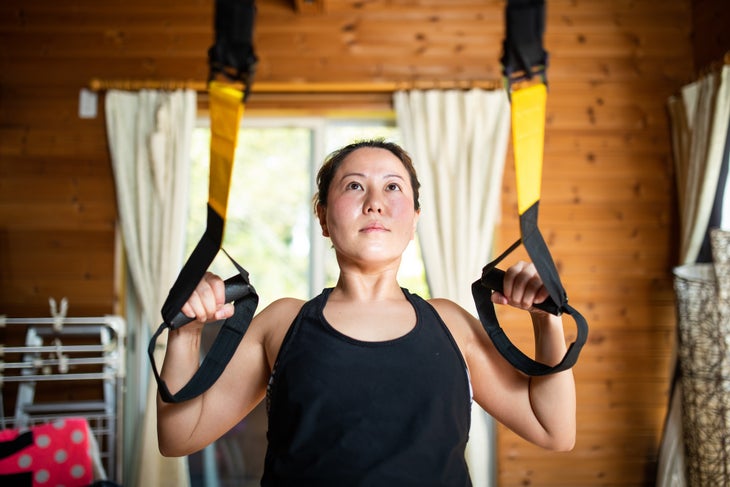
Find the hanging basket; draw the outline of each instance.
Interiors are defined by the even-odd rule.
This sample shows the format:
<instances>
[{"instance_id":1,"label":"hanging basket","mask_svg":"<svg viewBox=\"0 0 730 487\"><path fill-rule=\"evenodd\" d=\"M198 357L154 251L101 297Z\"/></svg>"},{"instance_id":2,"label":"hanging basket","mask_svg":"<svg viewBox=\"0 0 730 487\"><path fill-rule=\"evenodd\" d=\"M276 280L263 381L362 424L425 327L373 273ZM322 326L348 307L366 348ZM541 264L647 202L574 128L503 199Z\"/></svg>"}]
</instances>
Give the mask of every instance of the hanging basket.
<instances>
[{"instance_id":1,"label":"hanging basket","mask_svg":"<svg viewBox=\"0 0 730 487\"><path fill-rule=\"evenodd\" d=\"M674 287L677 299L679 338L678 356L681 376L684 441L688 482L690 486L730 486L730 352L730 262L730 231L712 230L711 235L713 263L684 265L674 269Z\"/></svg>"}]
</instances>

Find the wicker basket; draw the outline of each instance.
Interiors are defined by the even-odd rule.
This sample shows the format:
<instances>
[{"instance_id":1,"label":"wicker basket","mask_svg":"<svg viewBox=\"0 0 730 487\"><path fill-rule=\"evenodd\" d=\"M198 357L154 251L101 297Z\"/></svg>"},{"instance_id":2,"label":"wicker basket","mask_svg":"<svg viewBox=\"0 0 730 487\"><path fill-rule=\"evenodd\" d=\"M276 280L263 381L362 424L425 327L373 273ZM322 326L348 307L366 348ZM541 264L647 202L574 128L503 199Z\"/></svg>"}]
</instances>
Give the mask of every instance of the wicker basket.
<instances>
[{"instance_id":1,"label":"wicker basket","mask_svg":"<svg viewBox=\"0 0 730 487\"><path fill-rule=\"evenodd\" d=\"M730 486L730 353L730 256L730 231L712 230L711 235L713 264L694 264L677 267L674 271L674 287L677 298L679 341L678 353L681 376L684 441L688 482L690 486Z\"/></svg>"}]
</instances>

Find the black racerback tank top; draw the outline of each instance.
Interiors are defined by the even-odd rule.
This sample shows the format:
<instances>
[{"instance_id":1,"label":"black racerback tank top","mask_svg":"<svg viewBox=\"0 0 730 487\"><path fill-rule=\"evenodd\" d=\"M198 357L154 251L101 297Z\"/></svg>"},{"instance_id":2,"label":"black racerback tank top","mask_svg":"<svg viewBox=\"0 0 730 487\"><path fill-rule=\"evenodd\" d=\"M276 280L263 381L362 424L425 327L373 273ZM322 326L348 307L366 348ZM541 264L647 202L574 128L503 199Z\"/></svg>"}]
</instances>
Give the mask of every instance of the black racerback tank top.
<instances>
[{"instance_id":1,"label":"black racerback tank top","mask_svg":"<svg viewBox=\"0 0 730 487\"><path fill-rule=\"evenodd\" d=\"M378 342L359 341L336 331L324 318L323 309L331 292L330 288L303 306L284 339L272 373L267 393L269 418L268 443L262 486L315 486L319 487L386 486L471 486L464 455L470 424L471 396L466 364L450 333L433 307L420 297L403 290L405 296L415 309L417 319L416 326L408 333L396 339Z\"/></svg>"}]
</instances>

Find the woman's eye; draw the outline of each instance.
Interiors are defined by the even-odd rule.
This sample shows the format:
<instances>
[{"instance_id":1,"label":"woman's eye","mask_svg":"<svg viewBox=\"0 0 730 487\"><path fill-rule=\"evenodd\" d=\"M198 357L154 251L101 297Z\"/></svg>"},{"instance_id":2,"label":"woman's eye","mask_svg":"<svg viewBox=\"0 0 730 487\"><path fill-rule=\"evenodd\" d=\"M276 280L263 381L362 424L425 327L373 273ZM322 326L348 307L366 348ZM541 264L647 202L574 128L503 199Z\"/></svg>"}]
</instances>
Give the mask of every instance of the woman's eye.
<instances>
[{"instance_id":1,"label":"woman's eye","mask_svg":"<svg viewBox=\"0 0 730 487\"><path fill-rule=\"evenodd\" d=\"M357 182L351 182L347 185L347 189L351 189L356 190L360 189L363 187Z\"/></svg>"},{"instance_id":2,"label":"woman's eye","mask_svg":"<svg viewBox=\"0 0 730 487\"><path fill-rule=\"evenodd\" d=\"M400 190L400 186L398 184L394 183L389 183L386 188L390 191L396 191Z\"/></svg>"}]
</instances>

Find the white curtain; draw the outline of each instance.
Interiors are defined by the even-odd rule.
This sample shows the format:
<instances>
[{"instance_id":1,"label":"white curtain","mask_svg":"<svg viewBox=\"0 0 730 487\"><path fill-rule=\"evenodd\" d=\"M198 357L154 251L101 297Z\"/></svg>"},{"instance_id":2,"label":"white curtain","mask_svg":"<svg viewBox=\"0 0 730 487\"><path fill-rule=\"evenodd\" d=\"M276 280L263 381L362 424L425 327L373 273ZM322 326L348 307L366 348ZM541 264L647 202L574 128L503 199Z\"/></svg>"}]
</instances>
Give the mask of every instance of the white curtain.
<instances>
[{"instance_id":1,"label":"white curtain","mask_svg":"<svg viewBox=\"0 0 730 487\"><path fill-rule=\"evenodd\" d=\"M680 96L671 97L668 102L672 128L672 138L680 216L680 265L695 263L706 233L720 173L730 114L730 66L724 66L721 73L712 73L684 87Z\"/></svg>"},{"instance_id":2,"label":"white curtain","mask_svg":"<svg viewBox=\"0 0 730 487\"><path fill-rule=\"evenodd\" d=\"M671 97L668 102L672 132L673 155L680 216L680 246L679 265L695 264L707 231L719 178L730 118L730 66L724 66L721 72L709 74L684 87L679 95ZM683 432L681 418L681 383L675 381L660 451L656 485L679 487L686 485L684 465Z\"/></svg>"},{"instance_id":3,"label":"white curtain","mask_svg":"<svg viewBox=\"0 0 730 487\"><path fill-rule=\"evenodd\" d=\"M470 286L491 256L495 227L500 215L500 197L503 172L509 137L510 121L509 101L504 90L489 91L474 89L468 91L456 90L399 91L393 95L396 115L404 146L412 156L422 184L421 195L422 212L418 232L431 295L451 299L476 315ZM493 421L475 404L473 408L472 421L467 457L474 485L478 487L493 485L495 478Z\"/></svg>"},{"instance_id":4,"label":"white curtain","mask_svg":"<svg viewBox=\"0 0 730 487\"><path fill-rule=\"evenodd\" d=\"M163 92L146 90L135 93L111 90L107 93L105 101L107 132L116 187L118 213L134 297L140 308L139 320L130 321L130 326L138 326L137 335L150 336L147 329L155 329L162 320L160 310L183 262L190 166L189 151L196 113L196 95L194 91ZM181 487L189 484L186 458L164 458L159 453L156 435L156 383L151 378L151 370L144 353L139 354L145 360L144 375L148 377L145 406L140 412L142 418L130 417L137 427L139 442L134 449L136 478L126 480L124 484ZM137 383L128 383L127 389L143 387ZM162 359L160 351L155 357L159 364Z\"/></svg>"}]
</instances>

